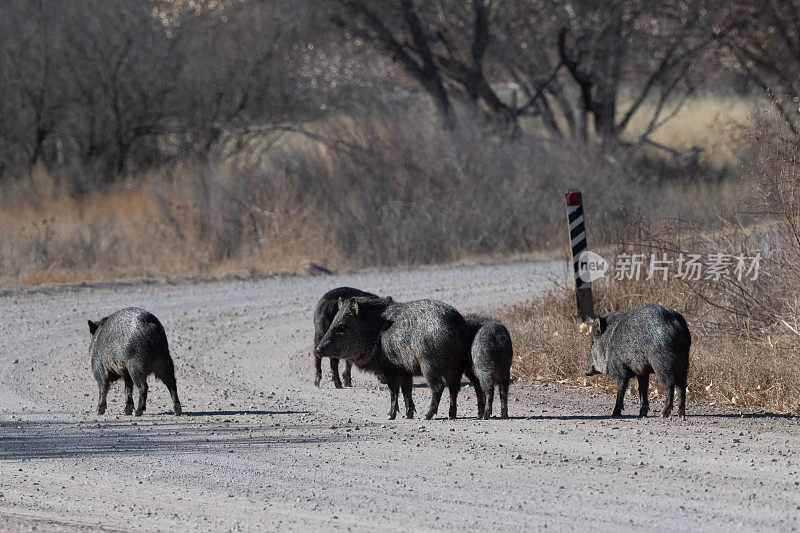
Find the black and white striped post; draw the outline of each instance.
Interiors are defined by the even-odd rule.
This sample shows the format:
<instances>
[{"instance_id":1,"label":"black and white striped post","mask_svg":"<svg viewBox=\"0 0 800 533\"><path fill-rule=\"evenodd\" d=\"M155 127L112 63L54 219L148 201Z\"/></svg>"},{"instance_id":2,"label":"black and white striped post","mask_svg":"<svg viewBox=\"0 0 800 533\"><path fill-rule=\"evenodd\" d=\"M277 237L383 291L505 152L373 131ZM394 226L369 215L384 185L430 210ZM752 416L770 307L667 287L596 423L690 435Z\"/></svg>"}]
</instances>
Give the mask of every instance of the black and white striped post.
<instances>
[{"instance_id":1,"label":"black and white striped post","mask_svg":"<svg viewBox=\"0 0 800 533\"><path fill-rule=\"evenodd\" d=\"M583 252L588 250L587 244L582 195L580 191L569 191L566 195L567 212L574 276L576 284L576 302L581 320L585 321L594 317L592 288L590 280L582 280L579 275L579 261Z\"/></svg>"}]
</instances>

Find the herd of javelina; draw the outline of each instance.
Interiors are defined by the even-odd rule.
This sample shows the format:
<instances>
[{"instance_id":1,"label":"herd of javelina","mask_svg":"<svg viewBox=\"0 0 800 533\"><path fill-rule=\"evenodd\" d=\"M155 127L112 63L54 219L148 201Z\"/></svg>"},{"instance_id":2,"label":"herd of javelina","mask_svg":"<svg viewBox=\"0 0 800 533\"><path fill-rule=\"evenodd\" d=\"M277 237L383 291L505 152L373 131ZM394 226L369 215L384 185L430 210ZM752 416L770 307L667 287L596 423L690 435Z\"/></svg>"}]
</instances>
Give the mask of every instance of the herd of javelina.
<instances>
[{"instance_id":1,"label":"herd of javelina","mask_svg":"<svg viewBox=\"0 0 800 533\"><path fill-rule=\"evenodd\" d=\"M412 396L413 376L423 376L431 391L431 400L425 419L435 417L446 384L450 394L449 418L455 418L462 375L466 375L476 391L479 419L491 418L495 387L499 391L502 418L508 418L508 393L513 352L510 334L499 320L477 315L462 315L449 304L429 299L403 302L348 287L340 287L327 292L318 302L314 315L314 339L315 385L319 386L322 377L321 358L330 358L333 382L337 388L351 385L352 365L375 375L390 391L389 420L397 416L399 394L402 390L406 418L413 418L416 411ZM685 395L691 337L685 320L678 312L652 303L630 311L611 312L581 325L580 331L590 337L591 345L586 374L606 373L617 380L617 397L612 416L621 416L624 396L630 379L637 376L641 404L639 416L646 416L649 410L648 387L650 373L654 372L666 391L666 400L662 415L667 418L672 411L675 388L678 396L677 414L685 418ZM165 384L170 393L176 416L182 413L165 329L154 315L142 309L130 307L96 321L89 320L91 368L99 388L98 414L105 414L109 386L120 378L124 378L126 398L125 414L140 416L145 411L148 390L147 376L153 374ZM339 359L345 360L344 385L338 373ZM138 405L134 405L133 386L138 389Z\"/></svg>"}]
</instances>

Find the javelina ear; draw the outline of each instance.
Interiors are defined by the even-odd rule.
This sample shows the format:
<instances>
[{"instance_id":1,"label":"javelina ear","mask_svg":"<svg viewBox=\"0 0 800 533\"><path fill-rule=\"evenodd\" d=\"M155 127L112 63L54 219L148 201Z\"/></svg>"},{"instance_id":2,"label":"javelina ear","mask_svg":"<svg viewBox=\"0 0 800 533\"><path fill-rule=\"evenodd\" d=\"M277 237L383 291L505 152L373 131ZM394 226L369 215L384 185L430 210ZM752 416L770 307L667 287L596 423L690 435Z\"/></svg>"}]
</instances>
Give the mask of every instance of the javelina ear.
<instances>
[{"instance_id":1,"label":"javelina ear","mask_svg":"<svg viewBox=\"0 0 800 533\"><path fill-rule=\"evenodd\" d=\"M359 313L359 306L358 302L355 297L354 297L349 300L348 304L348 308L356 315L360 314Z\"/></svg>"},{"instance_id":2,"label":"javelina ear","mask_svg":"<svg viewBox=\"0 0 800 533\"><path fill-rule=\"evenodd\" d=\"M91 336L92 334L93 336L99 326L99 324L94 322L90 320L88 320L88 324Z\"/></svg>"}]
</instances>

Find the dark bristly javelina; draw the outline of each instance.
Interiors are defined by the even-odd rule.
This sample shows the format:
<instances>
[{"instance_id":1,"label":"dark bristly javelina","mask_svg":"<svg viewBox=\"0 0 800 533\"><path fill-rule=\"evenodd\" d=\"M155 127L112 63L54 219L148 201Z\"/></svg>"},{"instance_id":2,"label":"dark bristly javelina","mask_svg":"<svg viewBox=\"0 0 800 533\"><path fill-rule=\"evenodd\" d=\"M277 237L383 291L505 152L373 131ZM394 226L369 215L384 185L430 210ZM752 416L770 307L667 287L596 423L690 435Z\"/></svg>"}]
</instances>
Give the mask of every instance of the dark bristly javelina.
<instances>
[{"instance_id":1,"label":"dark bristly javelina","mask_svg":"<svg viewBox=\"0 0 800 533\"><path fill-rule=\"evenodd\" d=\"M324 294L317 304L314 315L314 348L313 352L315 368L315 386L319 387L322 377L321 358L317 353L316 348L330 326L338 310L338 302L340 298L347 299L354 297L378 297L373 294L349 287L339 287ZM336 388L342 388L343 385L339 375L339 359L332 357L330 361L333 382ZM351 374L352 370L352 363L345 359L345 368L342 376L345 388L352 386Z\"/></svg>"},{"instance_id":2,"label":"dark bristly javelina","mask_svg":"<svg viewBox=\"0 0 800 533\"><path fill-rule=\"evenodd\" d=\"M384 298L357 297L341 301L338 313L316 349L321 356L345 358L360 368L383 376L390 390L390 404L389 419L394 419L398 410L398 393L402 388L407 418L412 418L415 410L412 398L413 375L424 375L431 391L431 403L425 418L430 419L436 414L444 387L443 378L450 390L450 417L455 419L457 412L457 396L466 358L469 350L471 335L463 317L452 306L433 300L423 300L401 303Z\"/></svg>"},{"instance_id":3,"label":"dark bristly javelina","mask_svg":"<svg viewBox=\"0 0 800 533\"><path fill-rule=\"evenodd\" d=\"M655 304L650 304L625 312L613 312L595 319L591 326L582 325L582 331L588 331L591 341L591 349L586 371L587 375L605 373L615 378L617 385L616 402L612 416L620 416L623 409L623 402L629 379L635 375L638 379L639 393L641 404L639 416L646 416L649 410L648 391L649 375L654 372L666 391L666 403L662 415L667 418L673 409L674 387L678 389L678 415L685 418L685 398L691 336L685 319L677 311Z\"/></svg>"},{"instance_id":4,"label":"dark bristly javelina","mask_svg":"<svg viewBox=\"0 0 800 533\"><path fill-rule=\"evenodd\" d=\"M125 383L126 401L125 414L130 415L134 410L133 393L133 385L139 390L139 399L135 414L140 417L145 410L148 388L146 377L152 373L165 384L169 391L173 402L175 415L180 415L182 411L177 393L173 362L170 356L166 334L162 325L154 315L142 309L136 308L125 308L97 322L89 320L88 324L92 337L89 349L93 373L100 389L98 408L98 414L103 415L107 406L107 396L111 383L121 377Z\"/></svg>"},{"instance_id":5,"label":"dark bristly javelina","mask_svg":"<svg viewBox=\"0 0 800 533\"><path fill-rule=\"evenodd\" d=\"M476 378L480 387L475 387L478 400L478 418L491 419L492 409L495 385L498 387L501 403L501 418L508 418L508 390L510 382L510 372L513 356L513 349L510 335L506 327L498 320L474 314L464 316L473 337L471 346L470 357L466 363L467 375L474 384Z\"/></svg>"}]
</instances>

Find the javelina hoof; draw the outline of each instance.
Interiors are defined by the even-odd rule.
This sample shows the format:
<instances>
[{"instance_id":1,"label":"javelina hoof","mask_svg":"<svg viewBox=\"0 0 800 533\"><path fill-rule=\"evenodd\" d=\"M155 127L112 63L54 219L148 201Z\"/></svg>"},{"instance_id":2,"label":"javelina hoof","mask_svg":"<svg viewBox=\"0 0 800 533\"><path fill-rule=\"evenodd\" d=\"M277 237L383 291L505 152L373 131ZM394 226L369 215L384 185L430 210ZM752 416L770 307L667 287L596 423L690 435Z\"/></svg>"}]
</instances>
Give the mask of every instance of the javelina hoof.
<instances>
[{"instance_id":1,"label":"javelina hoof","mask_svg":"<svg viewBox=\"0 0 800 533\"><path fill-rule=\"evenodd\" d=\"M436 415L436 411L435 411L432 410L427 413L426 412L425 418L426 420L430 420Z\"/></svg>"},{"instance_id":2,"label":"javelina hoof","mask_svg":"<svg viewBox=\"0 0 800 533\"><path fill-rule=\"evenodd\" d=\"M137 409L134 415L138 417L143 415L144 409Z\"/></svg>"},{"instance_id":3,"label":"javelina hoof","mask_svg":"<svg viewBox=\"0 0 800 533\"><path fill-rule=\"evenodd\" d=\"M321 380L321 375L316 375L314 382L315 387L319 388Z\"/></svg>"},{"instance_id":4,"label":"javelina hoof","mask_svg":"<svg viewBox=\"0 0 800 533\"><path fill-rule=\"evenodd\" d=\"M343 383L344 387L352 387L352 383L351 379L345 378L344 377Z\"/></svg>"},{"instance_id":5,"label":"javelina hoof","mask_svg":"<svg viewBox=\"0 0 800 533\"><path fill-rule=\"evenodd\" d=\"M102 415L105 413L106 409L106 405L100 405L102 406L98 406L97 413L98 415Z\"/></svg>"},{"instance_id":6,"label":"javelina hoof","mask_svg":"<svg viewBox=\"0 0 800 533\"><path fill-rule=\"evenodd\" d=\"M341 382L339 381L334 381L334 385L336 389L342 389L343 387Z\"/></svg>"},{"instance_id":7,"label":"javelina hoof","mask_svg":"<svg viewBox=\"0 0 800 533\"><path fill-rule=\"evenodd\" d=\"M640 408L639 415L637 415L641 418L647 417L649 410L649 408L645 406L644 406Z\"/></svg>"},{"instance_id":8,"label":"javelina hoof","mask_svg":"<svg viewBox=\"0 0 800 533\"><path fill-rule=\"evenodd\" d=\"M613 411L611 417L614 418L618 418L622 417L622 415L621 411Z\"/></svg>"},{"instance_id":9,"label":"javelina hoof","mask_svg":"<svg viewBox=\"0 0 800 533\"><path fill-rule=\"evenodd\" d=\"M506 419L508 419L509 418L508 411L506 410L501 410L501 418Z\"/></svg>"},{"instance_id":10,"label":"javelina hoof","mask_svg":"<svg viewBox=\"0 0 800 533\"><path fill-rule=\"evenodd\" d=\"M670 406L666 407L665 408L662 413L663 418L667 418L670 416L672 409L672 407L668 407Z\"/></svg>"},{"instance_id":11,"label":"javelina hoof","mask_svg":"<svg viewBox=\"0 0 800 533\"><path fill-rule=\"evenodd\" d=\"M180 404L178 403L174 405L174 412L175 416L181 416L182 414L182 409Z\"/></svg>"},{"instance_id":12,"label":"javelina hoof","mask_svg":"<svg viewBox=\"0 0 800 533\"><path fill-rule=\"evenodd\" d=\"M125 415L132 415L134 410L134 405L131 403L128 404L127 403L124 412Z\"/></svg>"},{"instance_id":13,"label":"javelina hoof","mask_svg":"<svg viewBox=\"0 0 800 533\"><path fill-rule=\"evenodd\" d=\"M396 414L391 412L387 415L387 420L394 420L396 418Z\"/></svg>"}]
</instances>

